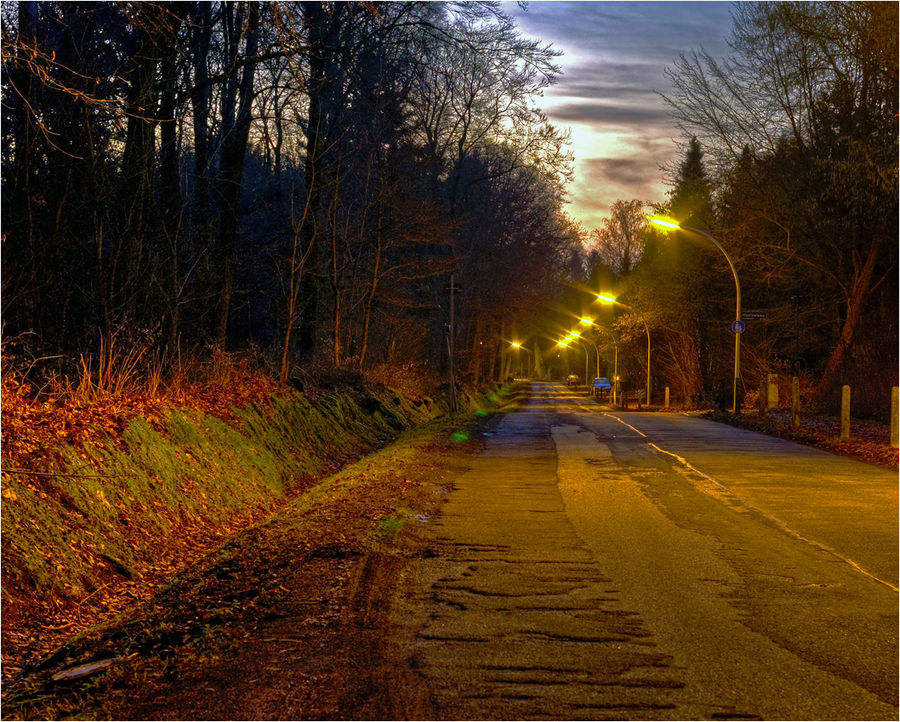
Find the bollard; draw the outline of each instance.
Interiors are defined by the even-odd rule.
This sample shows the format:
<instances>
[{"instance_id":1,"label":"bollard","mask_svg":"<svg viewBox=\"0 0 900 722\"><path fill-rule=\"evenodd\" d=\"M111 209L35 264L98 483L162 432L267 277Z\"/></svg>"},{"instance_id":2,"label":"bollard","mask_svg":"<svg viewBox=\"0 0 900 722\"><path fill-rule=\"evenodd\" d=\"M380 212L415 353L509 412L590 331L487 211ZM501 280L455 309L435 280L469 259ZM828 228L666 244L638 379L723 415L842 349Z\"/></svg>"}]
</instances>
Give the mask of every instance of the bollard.
<instances>
[{"instance_id":1,"label":"bollard","mask_svg":"<svg viewBox=\"0 0 900 722\"><path fill-rule=\"evenodd\" d=\"M897 448L900 446L900 433L898 433L898 427L900 427L900 388L896 387L892 387L891 396L890 436L890 443L892 447Z\"/></svg>"},{"instance_id":2,"label":"bollard","mask_svg":"<svg viewBox=\"0 0 900 722\"><path fill-rule=\"evenodd\" d=\"M799 378L794 376L792 379L792 428L797 429L800 425L800 417L799 413L800 409Z\"/></svg>"},{"instance_id":3,"label":"bollard","mask_svg":"<svg viewBox=\"0 0 900 722\"><path fill-rule=\"evenodd\" d=\"M768 409L772 410L778 408L779 404L778 374L767 374L767 389Z\"/></svg>"},{"instance_id":4,"label":"bollard","mask_svg":"<svg viewBox=\"0 0 900 722\"><path fill-rule=\"evenodd\" d=\"M670 404L670 391L669 386L665 387L665 408L668 409Z\"/></svg>"},{"instance_id":5,"label":"bollard","mask_svg":"<svg viewBox=\"0 0 900 722\"><path fill-rule=\"evenodd\" d=\"M841 406L840 427L840 441L848 440L850 436L850 386L845 384L842 388Z\"/></svg>"},{"instance_id":6,"label":"bollard","mask_svg":"<svg viewBox=\"0 0 900 722\"><path fill-rule=\"evenodd\" d=\"M768 383L766 379L761 379L760 382L758 402L758 412L759 418L764 419L766 415L768 404L767 400L768 396Z\"/></svg>"}]
</instances>

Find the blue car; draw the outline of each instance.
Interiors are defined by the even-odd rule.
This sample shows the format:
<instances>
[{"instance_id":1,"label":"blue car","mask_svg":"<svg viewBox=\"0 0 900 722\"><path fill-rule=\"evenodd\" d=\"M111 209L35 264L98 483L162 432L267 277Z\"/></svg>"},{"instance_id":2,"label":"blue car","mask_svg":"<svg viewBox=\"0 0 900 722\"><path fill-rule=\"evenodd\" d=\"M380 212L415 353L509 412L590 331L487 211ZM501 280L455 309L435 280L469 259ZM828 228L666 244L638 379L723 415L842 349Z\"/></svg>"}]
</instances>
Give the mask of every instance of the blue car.
<instances>
[{"instance_id":1,"label":"blue car","mask_svg":"<svg viewBox=\"0 0 900 722\"><path fill-rule=\"evenodd\" d=\"M598 377L593 380L592 389L593 395L598 396L607 396L610 392L612 387L610 381L604 377Z\"/></svg>"}]
</instances>

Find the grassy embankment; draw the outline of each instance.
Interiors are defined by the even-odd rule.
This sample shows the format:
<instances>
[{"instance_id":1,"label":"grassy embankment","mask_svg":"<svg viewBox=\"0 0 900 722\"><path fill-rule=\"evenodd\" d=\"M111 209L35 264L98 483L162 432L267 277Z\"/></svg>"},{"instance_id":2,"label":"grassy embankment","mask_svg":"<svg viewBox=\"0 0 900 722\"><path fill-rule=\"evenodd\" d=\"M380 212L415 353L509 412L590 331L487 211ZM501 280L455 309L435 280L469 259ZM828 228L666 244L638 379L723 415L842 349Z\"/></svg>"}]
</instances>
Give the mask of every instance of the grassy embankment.
<instances>
[{"instance_id":1,"label":"grassy embankment","mask_svg":"<svg viewBox=\"0 0 900 722\"><path fill-rule=\"evenodd\" d=\"M164 582L232 534L259 521L344 465L446 410L428 397L410 398L388 387L378 385L305 393L278 385L238 364L214 382L180 387L180 393L148 393L109 383L89 395L69 387L69 394L38 394L13 373L3 369L3 396L2 579L4 679L13 678L22 667L38 660L64 640L110 616L136 600L145 599Z\"/></svg>"}]
</instances>

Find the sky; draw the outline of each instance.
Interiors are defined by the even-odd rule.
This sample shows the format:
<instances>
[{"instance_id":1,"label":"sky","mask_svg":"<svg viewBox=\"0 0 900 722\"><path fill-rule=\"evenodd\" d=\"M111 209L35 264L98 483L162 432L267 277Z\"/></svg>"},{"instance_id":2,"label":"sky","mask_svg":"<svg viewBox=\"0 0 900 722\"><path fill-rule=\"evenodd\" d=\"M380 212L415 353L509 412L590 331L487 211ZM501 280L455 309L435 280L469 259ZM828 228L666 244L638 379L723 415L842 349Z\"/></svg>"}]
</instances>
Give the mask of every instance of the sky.
<instances>
[{"instance_id":1,"label":"sky","mask_svg":"<svg viewBox=\"0 0 900 722\"><path fill-rule=\"evenodd\" d=\"M550 43L564 54L556 60L564 72L555 85L547 89L539 103L553 125L571 129L575 162L575 180L569 189L568 215L589 229L600 227L613 201L637 199L656 202L665 200L667 188L661 166L679 161L683 149L674 142L681 136L658 93L668 94L672 88L664 73L682 53L701 48L719 57L727 53L726 39L730 31L732 2L639 2L531 0L524 9L514 2L502 2L503 9L514 18L522 34Z\"/></svg>"}]
</instances>

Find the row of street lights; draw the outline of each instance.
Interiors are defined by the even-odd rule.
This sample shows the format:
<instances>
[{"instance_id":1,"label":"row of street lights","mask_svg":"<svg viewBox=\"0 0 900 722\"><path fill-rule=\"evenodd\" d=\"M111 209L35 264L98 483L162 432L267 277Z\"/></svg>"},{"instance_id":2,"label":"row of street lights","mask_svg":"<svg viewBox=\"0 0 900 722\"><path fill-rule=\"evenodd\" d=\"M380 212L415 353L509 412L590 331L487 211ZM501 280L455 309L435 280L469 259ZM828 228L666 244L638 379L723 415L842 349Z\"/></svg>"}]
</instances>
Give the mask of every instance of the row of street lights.
<instances>
[{"instance_id":1,"label":"row of street lights","mask_svg":"<svg viewBox=\"0 0 900 722\"><path fill-rule=\"evenodd\" d=\"M731 327L735 337L733 399L732 410L736 414L738 410L738 389L740 382L740 337L745 325L741 319L741 290L737 272L730 256L716 239L706 232L696 228L682 225L669 219L658 217L652 217L649 222L665 230L682 230L698 234L710 240L724 256L732 273L736 290L736 305L735 320ZM619 301L613 296L605 294L597 294L597 300L603 303L616 304L636 312L645 328L647 339L646 384L645 393L646 403L650 404L651 380L651 340L648 326L644 317L638 310ZM557 345L564 348L577 340L584 344L585 340L578 331L570 331ZM593 319L585 316L578 319L582 325L599 328ZM585 356L585 380L588 380L588 356L587 347L583 345ZM616 390L618 385L617 356L617 342L614 341L616 348L616 356L614 372ZM599 347L592 341L596 353L597 363L597 374L599 377ZM525 348L518 342L512 342L512 347L519 349ZM529 349L524 349L530 354Z\"/></svg>"},{"instance_id":2,"label":"row of street lights","mask_svg":"<svg viewBox=\"0 0 900 722\"><path fill-rule=\"evenodd\" d=\"M650 365L651 357L651 342L649 328L642 314L632 307L619 301L614 297L608 294L597 294L597 301L607 304L616 304L636 312L644 325L647 338L647 363L645 397L649 405L651 385ZM600 353L597 344L585 338L577 331L570 331L556 344L560 347L567 347L571 342L580 341L584 344L587 340L594 346L597 362L597 376L600 376ZM613 399L614 403L618 395L618 382L619 378L617 365L618 357L618 345L617 340L613 338L615 350ZM602 328L590 317L584 316L579 318L580 324L593 328ZM587 347L583 346L585 353L585 377L586 383L588 378L587 366L588 362L587 353Z\"/></svg>"}]
</instances>

